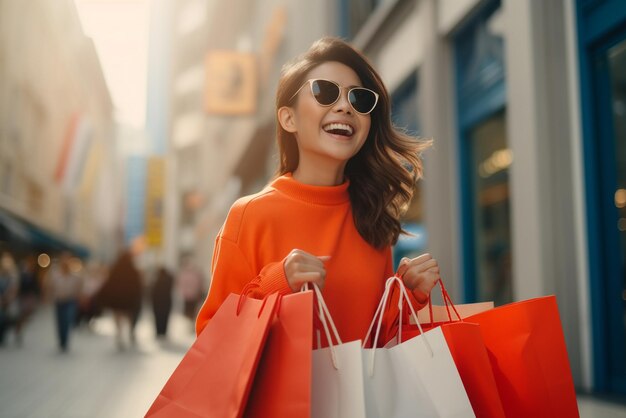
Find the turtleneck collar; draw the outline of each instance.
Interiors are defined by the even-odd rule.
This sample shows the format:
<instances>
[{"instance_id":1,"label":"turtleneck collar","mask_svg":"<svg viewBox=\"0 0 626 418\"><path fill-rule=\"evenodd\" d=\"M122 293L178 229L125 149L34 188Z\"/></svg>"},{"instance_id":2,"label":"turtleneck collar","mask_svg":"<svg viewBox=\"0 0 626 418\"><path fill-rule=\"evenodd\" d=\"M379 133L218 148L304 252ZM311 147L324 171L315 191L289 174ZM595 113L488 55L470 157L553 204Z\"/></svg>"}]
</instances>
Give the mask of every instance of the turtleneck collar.
<instances>
[{"instance_id":1,"label":"turtleneck collar","mask_svg":"<svg viewBox=\"0 0 626 418\"><path fill-rule=\"evenodd\" d=\"M349 197L348 189L349 185L349 179L337 186L317 186L301 183L294 179L291 173L287 173L272 181L271 186L276 190L296 199L315 204L328 205L334 205L349 202Z\"/></svg>"}]
</instances>

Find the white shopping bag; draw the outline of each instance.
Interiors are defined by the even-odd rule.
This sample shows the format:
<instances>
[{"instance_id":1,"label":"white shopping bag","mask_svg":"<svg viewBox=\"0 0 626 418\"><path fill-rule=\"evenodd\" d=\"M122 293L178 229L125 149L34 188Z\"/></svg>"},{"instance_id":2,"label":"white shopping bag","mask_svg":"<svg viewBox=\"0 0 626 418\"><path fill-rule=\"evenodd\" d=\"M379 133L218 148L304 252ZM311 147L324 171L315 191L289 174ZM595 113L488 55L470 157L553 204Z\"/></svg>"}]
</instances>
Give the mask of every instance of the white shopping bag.
<instances>
[{"instance_id":1,"label":"white shopping bag","mask_svg":"<svg viewBox=\"0 0 626 418\"><path fill-rule=\"evenodd\" d=\"M382 348L364 349L364 379L367 413L368 418L397 417L475 417L466 392L440 327L437 327L391 348ZM369 341L369 335L376 321L378 324L373 346L376 347L381 323L390 289L394 285L400 286L402 297L408 301L408 296L402 280L396 276L387 280L384 293L365 341ZM409 305L414 319L418 318L409 301Z\"/></svg>"},{"instance_id":2,"label":"white shopping bag","mask_svg":"<svg viewBox=\"0 0 626 418\"><path fill-rule=\"evenodd\" d=\"M312 379L311 418L366 418L363 379L362 352L360 340L347 343L342 343L318 287L314 285L319 308L319 315L330 347L313 350L312 357ZM334 345L328 327L330 323L335 339Z\"/></svg>"},{"instance_id":3,"label":"white shopping bag","mask_svg":"<svg viewBox=\"0 0 626 418\"><path fill-rule=\"evenodd\" d=\"M363 362L367 418L431 417L438 417L435 406L429 398L428 393L422 381L413 368L402 362L402 356L395 355L391 350L383 349L377 349L375 354L373 349L364 349ZM375 355L375 368L372 376L367 373L371 358Z\"/></svg>"}]
</instances>

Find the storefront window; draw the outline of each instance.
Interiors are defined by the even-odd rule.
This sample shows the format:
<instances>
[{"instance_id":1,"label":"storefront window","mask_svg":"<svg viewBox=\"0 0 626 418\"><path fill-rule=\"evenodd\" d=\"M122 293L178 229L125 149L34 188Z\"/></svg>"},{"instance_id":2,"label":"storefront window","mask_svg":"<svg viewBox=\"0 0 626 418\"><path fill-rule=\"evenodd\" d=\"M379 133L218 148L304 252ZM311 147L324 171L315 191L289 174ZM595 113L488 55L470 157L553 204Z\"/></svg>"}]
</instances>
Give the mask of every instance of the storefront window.
<instances>
[{"instance_id":1,"label":"storefront window","mask_svg":"<svg viewBox=\"0 0 626 418\"><path fill-rule=\"evenodd\" d=\"M354 38L381 1L382 0L342 0L341 4L342 14L342 35L350 39Z\"/></svg>"},{"instance_id":2,"label":"storefront window","mask_svg":"<svg viewBox=\"0 0 626 418\"><path fill-rule=\"evenodd\" d=\"M611 84L612 109L615 152L616 185L614 195L615 206L618 212L615 227L620 237L619 263L622 292L622 311L624 340L626 340L626 40L609 49L607 54L608 58Z\"/></svg>"},{"instance_id":3,"label":"storefront window","mask_svg":"<svg viewBox=\"0 0 626 418\"><path fill-rule=\"evenodd\" d=\"M506 121L505 112L501 111L475 126L469 133L472 151L472 158L473 210L473 218L475 237L476 292L479 300L492 300L498 305L512 301L510 229L509 167L512 162L512 151L507 147L506 134Z\"/></svg>"},{"instance_id":4,"label":"storefront window","mask_svg":"<svg viewBox=\"0 0 626 418\"><path fill-rule=\"evenodd\" d=\"M415 186L413 197L408 209L401 219L404 229L411 235L401 235L398 242L393 251L395 269L402 257L412 258L426 252L427 236L426 231L423 225L423 205L421 197L421 186L419 182ZM392 104L391 109L393 124L412 135L419 135L418 90L418 72L412 72L393 92L391 98Z\"/></svg>"},{"instance_id":5,"label":"storefront window","mask_svg":"<svg viewBox=\"0 0 626 418\"><path fill-rule=\"evenodd\" d=\"M512 301L510 211L509 192L509 170L513 157L507 144L506 131L506 87L502 9L498 1L488 3L455 37L456 86L461 157L461 185L465 294L468 301L494 301L498 306Z\"/></svg>"}]
</instances>

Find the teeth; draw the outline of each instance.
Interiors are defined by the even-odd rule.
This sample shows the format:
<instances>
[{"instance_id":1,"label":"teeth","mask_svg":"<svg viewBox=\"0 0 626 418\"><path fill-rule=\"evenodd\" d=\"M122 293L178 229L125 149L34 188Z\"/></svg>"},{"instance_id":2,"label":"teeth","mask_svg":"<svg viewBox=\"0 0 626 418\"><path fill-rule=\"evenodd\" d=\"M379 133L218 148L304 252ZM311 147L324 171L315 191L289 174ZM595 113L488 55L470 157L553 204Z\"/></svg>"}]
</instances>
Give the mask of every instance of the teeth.
<instances>
[{"instance_id":1,"label":"teeth","mask_svg":"<svg viewBox=\"0 0 626 418\"><path fill-rule=\"evenodd\" d=\"M339 123L331 123L329 124L324 126L323 129L328 132L328 131L339 130L345 131L349 134L347 135L352 135L353 131L353 129L350 125Z\"/></svg>"}]
</instances>

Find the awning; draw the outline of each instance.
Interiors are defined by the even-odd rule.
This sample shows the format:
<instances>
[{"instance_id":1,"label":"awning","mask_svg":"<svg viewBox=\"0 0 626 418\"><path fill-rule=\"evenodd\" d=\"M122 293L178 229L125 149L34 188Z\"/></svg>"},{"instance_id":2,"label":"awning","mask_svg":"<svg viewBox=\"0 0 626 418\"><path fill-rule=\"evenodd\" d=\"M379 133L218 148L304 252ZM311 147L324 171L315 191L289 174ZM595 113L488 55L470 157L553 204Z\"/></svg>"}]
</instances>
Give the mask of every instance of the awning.
<instances>
[{"instance_id":1,"label":"awning","mask_svg":"<svg viewBox=\"0 0 626 418\"><path fill-rule=\"evenodd\" d=\"M24 249L29 248L34 250L55 252L68 251L79 257L84 258L88 257L90 252L88 248L70 241L63 237L46 230L25 220L18 217L10 212L0 209L0 239L6 240L9 246L15 245L17 248Z\"/></svg>"}]
</instances>

